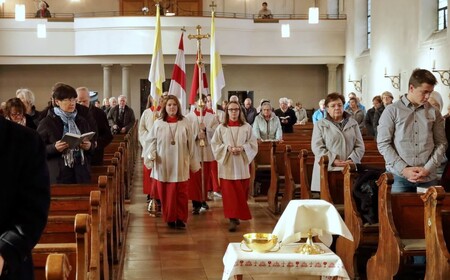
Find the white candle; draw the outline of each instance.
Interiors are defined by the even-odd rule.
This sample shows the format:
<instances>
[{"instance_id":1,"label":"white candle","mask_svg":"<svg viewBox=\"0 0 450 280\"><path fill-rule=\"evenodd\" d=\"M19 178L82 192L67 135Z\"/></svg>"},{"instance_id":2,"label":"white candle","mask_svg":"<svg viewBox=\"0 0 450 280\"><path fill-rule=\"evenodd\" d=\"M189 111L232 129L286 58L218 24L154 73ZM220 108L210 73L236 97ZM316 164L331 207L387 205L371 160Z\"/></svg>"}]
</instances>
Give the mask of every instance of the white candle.
<instances>
[{"instance_id":1,"label":"white candle","mask_svg":"<svg viewBox=\"0 0 450 280\"><path fill-rule=\"evenodd\" d=\"M387 76L387 69L386 66L384 70L385 70L384 73L385 71L384 75Z\"/></svg>"},{"instance_id":2,"label":"white candle","mask_svg":"<svg viewBox=\"0 0 450 280\"><path fill-rule=\"evenodd\" d=\"M435 69L435 60L433 60L433 64L432 69Z\"/></svg>"},{"instance_id":3,"label":"white candle","mask_svg":"<svg viewBox=\"0 0 450 280\"><path fill-rule=\"evenodd\" d=\"M349 73L349 77L348 81L351 81L351 75Z\"/></svg>"}]
</instances>

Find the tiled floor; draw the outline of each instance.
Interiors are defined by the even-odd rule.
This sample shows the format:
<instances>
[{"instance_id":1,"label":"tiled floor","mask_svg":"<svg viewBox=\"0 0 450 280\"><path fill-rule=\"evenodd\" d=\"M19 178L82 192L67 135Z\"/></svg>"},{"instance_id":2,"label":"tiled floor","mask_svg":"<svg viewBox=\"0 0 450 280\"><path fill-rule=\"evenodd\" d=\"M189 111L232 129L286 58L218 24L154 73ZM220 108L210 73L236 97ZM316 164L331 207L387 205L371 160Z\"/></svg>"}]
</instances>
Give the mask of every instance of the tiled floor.
<instances>
[{"instance_id":1,"label":"tiled floor","mask_svg":"<svg viewBox=\"0 0 450 280\"><path fill-rule=\"evenodd\" d=\"M228 222L223 215L221 200L209 202L210 210L202 212L199 216L189 215L187 228L182 230L168 228L161 218L150 217L146 209L146 199L142 191L142 164L137 164L135 174L134 185L131 204L127 205L130 214L126 244L125 256L122 279L130 280L139 279L162 280L171 280L180 279L184 280L199 279L217 280L222 279L223 266L222 259L229 242L241 242L243 233L254 232L271 232L277 221L264 208L263 204L250 202L253 219L249 221L243 221L235 233L228 232ZM258 277L244 276L244 280L255 279L294 279L296 278L268 277Z\"/></svg>"}]
</instances>

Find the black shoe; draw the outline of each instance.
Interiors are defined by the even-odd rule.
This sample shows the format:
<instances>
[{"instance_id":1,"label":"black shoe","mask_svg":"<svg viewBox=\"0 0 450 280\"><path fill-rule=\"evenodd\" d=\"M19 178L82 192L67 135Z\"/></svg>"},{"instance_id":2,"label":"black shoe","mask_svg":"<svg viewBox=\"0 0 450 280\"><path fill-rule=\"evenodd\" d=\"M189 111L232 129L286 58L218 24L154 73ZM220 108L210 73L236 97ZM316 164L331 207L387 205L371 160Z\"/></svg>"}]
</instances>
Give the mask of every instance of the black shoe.
<instances>
[{"instance_id":1,"label":"black shoe","mask_svg":"<svg viewBox=\"0 0 450 280\"><path fill-rule=\"evenodd\" d=\"M180 220L177 220L176 223L176 227L179 228L185 228L186 226L184 222Z\"/></svg>"},{"instance_id":2,"label":"black shoe","mask_svg":"<svg viewBox=\"0 0 450 280\"><path fill-rule=\"evenodd\" d=\"M194 208L193 209L192 214L195 215L199 215L200 213L200 207L196 207Z\"/></svg>"},{"instance_id":3,"label":"black shoe","mask_svg":"<svg viewBox=\"0 0 450 280\"><path fill-rule=\"evenodd\" d=\"M177 226L176 222L168 222L167 225L171 228L176 228Z\"/></svg>"},{"instance_id":4,"label":"black shoe","mask_svg":"<svg viewBox=\"0 0 450 280\"><path fill-rule=\"evenodd\" d=\"M151 199L149 194L148 196L147 194L147 201L146 199L147 203L149 203Z\"/></svg>"},{"instance_id":5,"label":"black shoe","mask_svg":"<svg viewBox=\"0 0 450 280\"><path fill-rule=\"evenodd\" d=\"M236 219L230 219L229 230L229 232L235 232L237 228L238 222L237 224Z\"/></svg>"},{"instance_id":6,"label":"black shoe","mask_svg":"<svg viewBox=\"0 0 450 280\"><path fill-rule=\"evenodd\" d=\"M201 208L206 209L204 210L209 210L209 205L204 201L203 200Z\"/></svg>"}]
</instances>

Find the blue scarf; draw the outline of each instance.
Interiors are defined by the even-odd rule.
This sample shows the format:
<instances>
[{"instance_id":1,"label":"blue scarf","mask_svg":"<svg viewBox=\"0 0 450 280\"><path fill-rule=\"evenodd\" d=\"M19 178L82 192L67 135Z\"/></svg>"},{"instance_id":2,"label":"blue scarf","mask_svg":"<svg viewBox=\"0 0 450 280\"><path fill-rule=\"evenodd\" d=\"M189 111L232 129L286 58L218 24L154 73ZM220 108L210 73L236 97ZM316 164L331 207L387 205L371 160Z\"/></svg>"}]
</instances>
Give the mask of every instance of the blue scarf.
<instances>
[{"instance_id":1,"label":"blue scarf","mask_svg":"<svg viewBox=\"0 0 450 280\"><path fill-rule=\"evenodd\" d=\"M63 135L69 132L76 134L81 135L80 131L75 123L75 119L77 115L77 111L71 112L65 112L58 107L54 107L54 112L62 121L64 125L63 131ZM81 151L78 147L74 149L67 149L63 152L62 156L64 160L66 166L73 168L75 160L74 161L74 156L81 153L81 164L84 165L84 154L82 150Z\"/></svg>"}]
</instances>

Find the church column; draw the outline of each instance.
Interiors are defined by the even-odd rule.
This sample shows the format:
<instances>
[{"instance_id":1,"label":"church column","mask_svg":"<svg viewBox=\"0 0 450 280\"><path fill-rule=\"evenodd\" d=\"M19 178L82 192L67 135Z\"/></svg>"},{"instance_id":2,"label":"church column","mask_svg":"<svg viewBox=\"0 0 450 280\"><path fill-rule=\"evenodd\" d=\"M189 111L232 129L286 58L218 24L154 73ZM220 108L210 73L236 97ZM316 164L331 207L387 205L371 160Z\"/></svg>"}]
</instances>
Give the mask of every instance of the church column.
<instances>
[{"instance_id":1,"label":"church column","mask_svg":"<svg viewBox=\"0 0 450 280\"><path fill-rule=\"evenodd\" d=\"M327 64L328 70L328 93L336 92L337 90L337 86L336 73L338 65L339 64Z\"/></svg>"},{"instance_id":2,"label":"church column","mask_svg":"<svg viewBox=\"0 0 450 280\"><path fill-rule=\"evenodd\" d=\"M130 92L130 69L131 65L127 64L122 64L122 92L121 94L126 96L128 105L130 106L131 101Z\"/></svg>"},{"instance_id":3,"label":"church column","mask_svg":"<svg viewBox=\"0 0 450 280\"><path fill-rule=\"evenodd\" d=\"M111 76L111 72L112 64L102 64L103 70L103 96L104 98L108 98L112 97L112 91Z\"/></svg>"}]
</instances>

